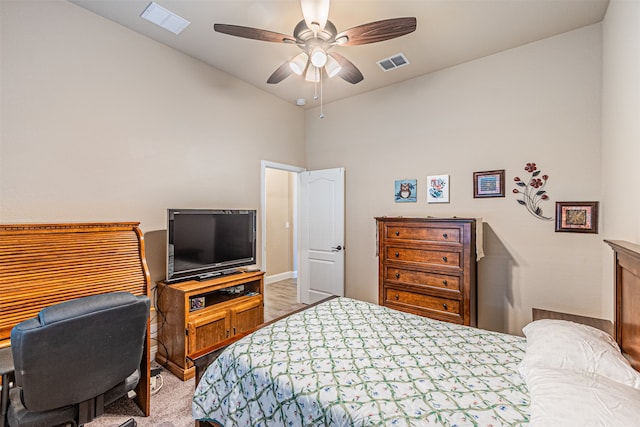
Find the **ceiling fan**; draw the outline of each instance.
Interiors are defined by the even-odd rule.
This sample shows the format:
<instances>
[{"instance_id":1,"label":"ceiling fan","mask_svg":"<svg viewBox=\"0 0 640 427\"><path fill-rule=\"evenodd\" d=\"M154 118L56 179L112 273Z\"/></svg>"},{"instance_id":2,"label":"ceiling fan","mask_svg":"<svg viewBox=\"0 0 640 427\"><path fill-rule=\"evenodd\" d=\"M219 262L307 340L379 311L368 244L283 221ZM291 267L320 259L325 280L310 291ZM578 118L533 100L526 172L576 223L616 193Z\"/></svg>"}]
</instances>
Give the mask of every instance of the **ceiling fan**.
<instances>
[{"instance_id":1,"label":"ceiling fan","mask_svg":"<svg viewBox=\"0 0 640 427\"><path fill-rule=\"evenodd\" d=\"M266 81L270 84L279 83L293 73L300 75L304 74L307 81L316 82L321 81L323 69L329 78L337 76L352 84L357 84L365 78L353 63L337 52L328 52L335 46L353 46L379 42L399 37L416 31L416 17L402 17L371 22L338 32L334 24L328 20L329 0L300 0L304 19L295 26L292 36L258 28L224 24L214 24L214 31L234 36L264 41L297 45L302 51L291 60L286 62L276 69Z\"/></svg>"}]
</instances>

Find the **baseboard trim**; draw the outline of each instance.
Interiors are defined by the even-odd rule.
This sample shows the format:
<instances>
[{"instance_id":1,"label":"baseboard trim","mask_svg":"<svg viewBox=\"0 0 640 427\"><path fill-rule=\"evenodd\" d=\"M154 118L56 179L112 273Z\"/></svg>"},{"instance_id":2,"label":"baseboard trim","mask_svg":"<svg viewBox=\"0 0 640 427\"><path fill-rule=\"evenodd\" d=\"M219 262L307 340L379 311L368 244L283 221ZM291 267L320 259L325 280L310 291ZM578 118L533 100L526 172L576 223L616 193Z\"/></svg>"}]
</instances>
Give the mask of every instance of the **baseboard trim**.
<instances>
[{"instance_id":1,"label":"baseboard trim","mask_svg":"<svg viewBox=\"0 0 640 427\"><path fill-rule=\"evenodd\" d=\"M290 272L286 272L268 276L265 276L264 281L265 284L268 284L284 280L295 278L297 278L297 271L288 271Z\"/></svg>"}]
</instances>

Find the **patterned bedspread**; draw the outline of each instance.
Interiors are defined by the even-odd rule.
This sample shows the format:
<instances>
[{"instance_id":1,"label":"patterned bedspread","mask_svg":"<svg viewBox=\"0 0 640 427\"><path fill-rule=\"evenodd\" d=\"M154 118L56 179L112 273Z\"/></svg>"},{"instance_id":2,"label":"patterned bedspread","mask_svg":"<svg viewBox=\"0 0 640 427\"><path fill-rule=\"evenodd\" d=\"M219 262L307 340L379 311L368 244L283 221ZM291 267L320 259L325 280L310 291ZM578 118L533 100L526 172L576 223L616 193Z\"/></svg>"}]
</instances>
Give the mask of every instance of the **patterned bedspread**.
<instances>
[{"instance_id":1,"label":"patterned bedspread","mask_svg":"<svg viewBox=\"0 0 640 427\"><path fill-rule=\"evenodd\" d=\"M527 388L516 367L524 355L525 343L523 338L437 321L346 298L337 298L293 315L261 329L230 346L207 370L195 392L192 407L194 419L215 421L225 426L368 426L372 425L417 426L514 426L527 425L529 400Z\"/></svg>"}]
</instances>

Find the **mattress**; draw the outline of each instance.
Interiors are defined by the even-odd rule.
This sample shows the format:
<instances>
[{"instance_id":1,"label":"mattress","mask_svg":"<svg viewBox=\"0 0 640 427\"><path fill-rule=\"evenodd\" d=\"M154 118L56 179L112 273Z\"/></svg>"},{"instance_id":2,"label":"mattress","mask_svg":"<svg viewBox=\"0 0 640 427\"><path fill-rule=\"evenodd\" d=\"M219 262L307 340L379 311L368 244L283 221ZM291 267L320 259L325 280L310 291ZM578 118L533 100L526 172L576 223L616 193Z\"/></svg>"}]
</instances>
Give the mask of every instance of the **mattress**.
<instances>
[{"instance_id":1,"label":"mattress","mask_svg":"<svg viewBox=\"0 0 640 427\"><path fill-rule=\"evenodd\" d=\"M528 424L529 398L527 388L517 369L525 351L524 338L434 320L347 298L337 298L288 317L261 329L231 345L208 367L194 394L192 409L194 419L214 421L224 426L359 426L383 425L406 426L515 426Z\"/></svg>"}]
</instances>

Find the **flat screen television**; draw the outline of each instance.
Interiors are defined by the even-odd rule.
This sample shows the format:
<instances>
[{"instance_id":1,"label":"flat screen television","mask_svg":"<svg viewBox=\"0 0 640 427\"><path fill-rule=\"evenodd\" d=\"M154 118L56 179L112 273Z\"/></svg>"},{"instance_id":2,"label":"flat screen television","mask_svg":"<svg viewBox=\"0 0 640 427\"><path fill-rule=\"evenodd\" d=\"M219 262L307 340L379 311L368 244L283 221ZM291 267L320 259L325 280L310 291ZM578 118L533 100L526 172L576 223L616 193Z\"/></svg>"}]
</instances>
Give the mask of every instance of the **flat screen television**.
<instances>
[{"instance_id":1,"label":"flat screen television","mask_svg":"<svg viewBox=\"0 0 640 427\"><path fill-rule=\"evenodd\" d=\"M167 262L166 281L170 283L194 279L200 280L217 276L239 272L238 267L256 264L256 210L176 209L167 209Z\"/></svg>"}]
</instances>

